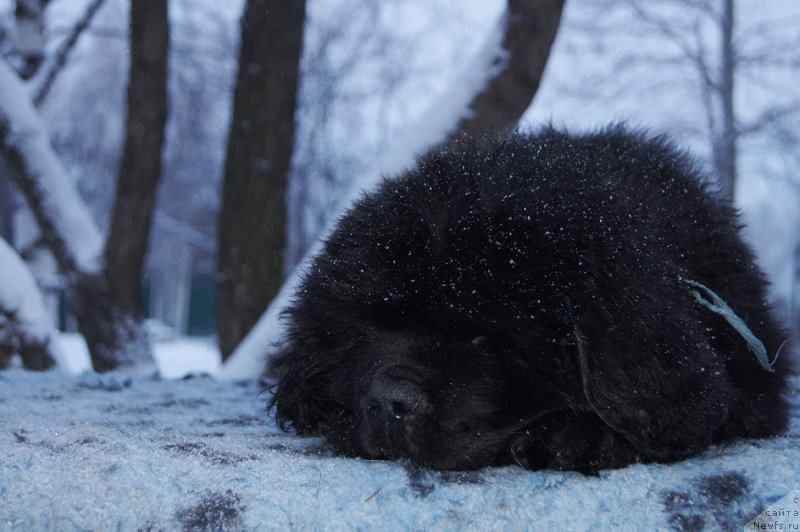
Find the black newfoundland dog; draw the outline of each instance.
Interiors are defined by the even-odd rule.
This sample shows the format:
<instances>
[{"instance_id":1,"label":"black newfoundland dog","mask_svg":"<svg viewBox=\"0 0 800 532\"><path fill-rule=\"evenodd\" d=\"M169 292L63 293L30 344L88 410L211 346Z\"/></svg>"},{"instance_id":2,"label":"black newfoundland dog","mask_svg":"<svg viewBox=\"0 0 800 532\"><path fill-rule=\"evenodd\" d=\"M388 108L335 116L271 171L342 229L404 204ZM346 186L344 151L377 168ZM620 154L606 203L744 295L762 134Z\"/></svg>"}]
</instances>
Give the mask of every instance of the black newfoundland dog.
<instances>
[{"instance_id":1,"label":"black newfoundland dog","mask_svg":"<svg viewBox=\"0 0 800 532\"><path fill-rule=\"evenodd\" d=\"M640 461L673 461L688 457L719 441L776 435L787 426L787 405L782 394L788 369L785 357L769 363L786 337L766 305L766 284L749 247L741 240L735 210L708 194L694 165L666 141L616 129L577 137L550 129L535 134L457 143L419 160L417 169L389 181L356 203L344 217L307 273L290 309L288 345L270 369L279 379L273 401L279 423L300 433L324 435L340 453L378 459L405 459L435 469L469 469L501 464L590 472Z\"/></svg>"}]
</instances>

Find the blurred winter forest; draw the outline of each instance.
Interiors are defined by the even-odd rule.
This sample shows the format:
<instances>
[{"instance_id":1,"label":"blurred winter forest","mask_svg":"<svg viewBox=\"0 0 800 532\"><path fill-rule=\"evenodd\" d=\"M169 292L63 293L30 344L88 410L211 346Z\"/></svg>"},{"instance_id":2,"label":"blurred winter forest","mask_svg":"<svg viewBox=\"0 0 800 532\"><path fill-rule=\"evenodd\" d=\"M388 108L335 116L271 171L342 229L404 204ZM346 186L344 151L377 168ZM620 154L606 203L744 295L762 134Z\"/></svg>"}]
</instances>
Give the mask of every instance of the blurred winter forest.
<instances>
[{"instance_id":1,"label":"blurred winter forest","mask_svg":"<svg viewBox=\"0 0 800 532\"><path fill-rule=\"evenodd\" d=\"M773 300L780 314L795 331L800 325L800 4L795 0L487 0L466 2L457 0L245 0L0 0L0 146L0 234L32 273L55 328L75 331L93 312L120 325L146 317L148 335L217 335L224 358L233 352L355 189L410 164L403 158L447 139L454 131L481 132L468 118L491 116L492 126L535 128L546 122L580 131L618 122L669 134L695 154L722 195L742 209L747 235L773 282ZM496 40L533 70L546 63L543 76L525 85L524 106L497 118L471 99L488 79L501 80L503 64L485 53ZM47 179L28 189L18 175L25 159L15 151L13 119L41 124L56 157L37 169L69 181L79 191L74 199ZM134 324L122 331L80 331L104 353L93 359L96 369L110 369L122 360L112 352L122 344L142 345ZM74 239L89 258L70 252L69 234L55 237L47 219L50 193L68 201L62 218L83 228ZM0 296L0 343L10 344L21 309L3 308ZM0 285L24 286L23 277L0 270ZM533 25L532 35L516 37L509 20ZM136 268L138 248L145 252L141 268ZM471 108L451 110L467 101Z\"/></svg>"}]
</instances>

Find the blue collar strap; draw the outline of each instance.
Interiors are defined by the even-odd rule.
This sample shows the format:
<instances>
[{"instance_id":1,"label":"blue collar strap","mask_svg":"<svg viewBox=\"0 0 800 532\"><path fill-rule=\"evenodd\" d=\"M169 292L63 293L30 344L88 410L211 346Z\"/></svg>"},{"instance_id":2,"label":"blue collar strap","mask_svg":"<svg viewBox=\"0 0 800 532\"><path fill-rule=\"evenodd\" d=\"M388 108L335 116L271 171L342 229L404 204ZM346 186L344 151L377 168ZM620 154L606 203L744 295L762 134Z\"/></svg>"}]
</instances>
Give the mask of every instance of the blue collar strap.
<instances>
[{"instance_id":1,"label":"blue collar strap","mask_svg":"<svg viewBox=\"0 0 800 532\"><path fill-rule=\"evenodd\" d=\"M768 360L767 351L763 343L759 339L745 323L730 307L720 296L704 284L688 279L682 279L683 282L705 293L711 300L705 299L701 293L697 290L691 290L696 301L713 312L723 317L731 326L746 342L751 352L753 352L762 368L771 373L775 371L774 365L785 343L781 345L772 361Z\"/></svg>"}]
</instances>

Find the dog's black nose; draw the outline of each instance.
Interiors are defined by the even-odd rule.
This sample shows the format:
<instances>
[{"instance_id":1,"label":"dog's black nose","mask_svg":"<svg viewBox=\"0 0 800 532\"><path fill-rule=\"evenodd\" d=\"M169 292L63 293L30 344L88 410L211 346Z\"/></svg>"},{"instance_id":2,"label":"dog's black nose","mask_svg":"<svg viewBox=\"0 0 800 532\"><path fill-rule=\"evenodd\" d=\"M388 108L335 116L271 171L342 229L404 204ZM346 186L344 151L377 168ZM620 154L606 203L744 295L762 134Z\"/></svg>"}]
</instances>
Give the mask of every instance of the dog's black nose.
<instances>
[{"instance_id":1,"label":"dog's black nose","mask_svg":"<svg viewBox=\"0 0 800 532\"><path fill-rule=\"evenodd\" d=\"M370 384L367 407L371 414L386 421L405 422L416 416L425 408L427 401L424 393L417 385L398 379L386 377L376 377Z\"/></svg>"}]
</instances>

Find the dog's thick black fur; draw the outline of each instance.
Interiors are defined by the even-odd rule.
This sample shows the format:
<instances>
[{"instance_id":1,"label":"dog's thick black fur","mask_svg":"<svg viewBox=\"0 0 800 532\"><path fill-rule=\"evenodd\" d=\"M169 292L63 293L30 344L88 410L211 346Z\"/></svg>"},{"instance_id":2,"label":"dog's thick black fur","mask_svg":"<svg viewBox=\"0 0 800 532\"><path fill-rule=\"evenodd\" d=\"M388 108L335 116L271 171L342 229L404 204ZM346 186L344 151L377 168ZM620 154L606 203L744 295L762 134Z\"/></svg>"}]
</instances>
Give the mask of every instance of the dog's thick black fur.
<instances>
[{"instance_id":1,"label":"dog's thick black fur","mask_svg":"<svg viewBox=\"0 0 800 532\"><path fill-rule=\"evenodd\" d=\"M343 454L386 459L405 458L424 467L467 470L492 464L519 464L528 468L572 469L589 472L639 461L674 461L693 455L711 444L739 437L769 437L787 426L787 406L783 395L788 362L780 358L773 374L762 369L740 334L725 319L696 302L686 278L702 283L719 294L774 354L786 337L766 306L766 283L748 246L741 240L735 211L708 193L694 164L665 141L616 128L577 137L550 129L477 142L460 141L421 160L415 170L384 183L345 214L306 276L289 312L288 346L270 369L280 377L273 402L279 422L304 434L322 434Z\"/></svg>"}]
</instances>

